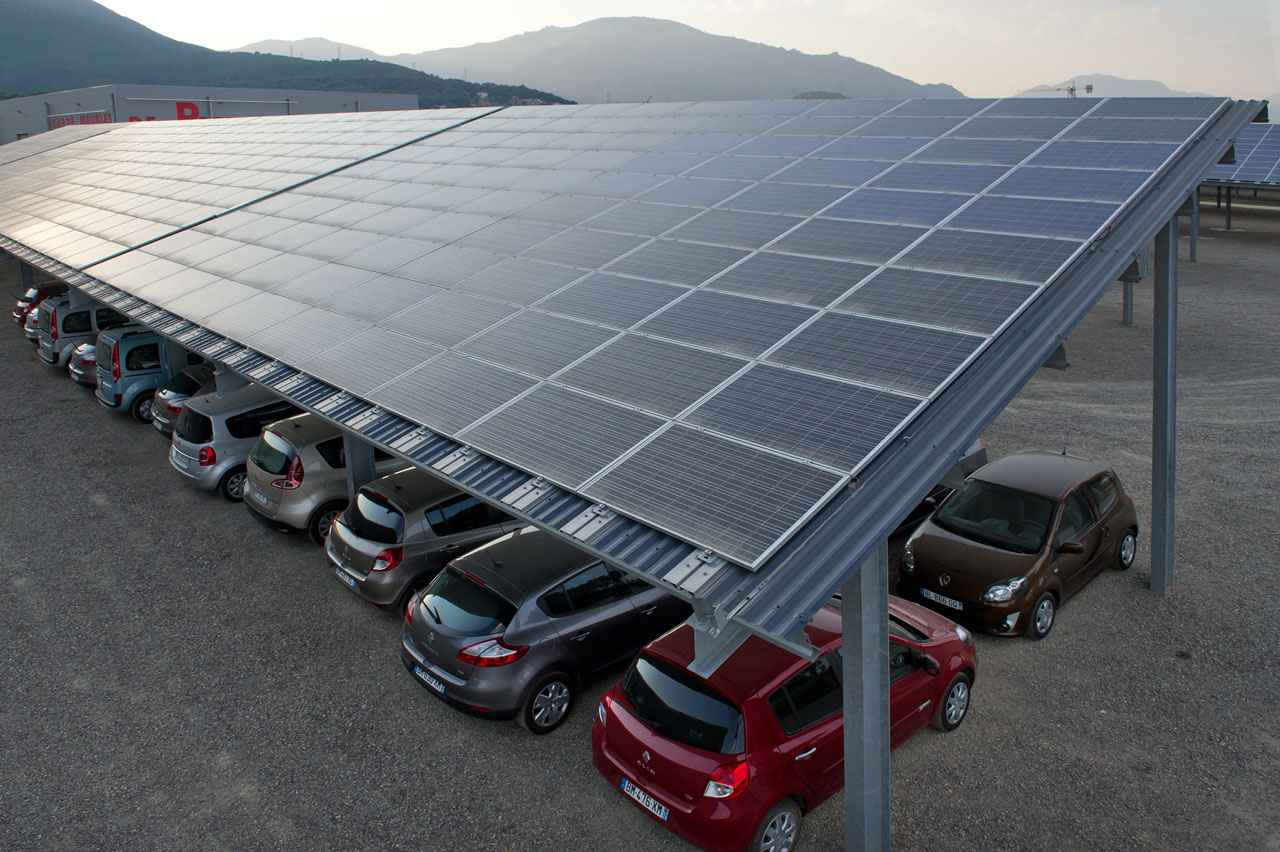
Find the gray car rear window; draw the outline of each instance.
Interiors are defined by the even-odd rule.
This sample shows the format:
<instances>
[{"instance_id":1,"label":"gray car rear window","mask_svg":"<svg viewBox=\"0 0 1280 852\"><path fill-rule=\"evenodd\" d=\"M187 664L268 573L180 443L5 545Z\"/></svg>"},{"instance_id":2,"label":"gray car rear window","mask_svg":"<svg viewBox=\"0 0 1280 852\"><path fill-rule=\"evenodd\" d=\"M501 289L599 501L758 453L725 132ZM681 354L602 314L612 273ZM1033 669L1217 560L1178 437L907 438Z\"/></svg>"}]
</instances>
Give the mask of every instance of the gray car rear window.
<instances>
[{"instance_id":1,"label":"gray car rear window","mask_svg":"<svg viewBox=\"0 0 1280 852\"><path fill-rule=\"evenodd\" d=\"M405 528L404 516L379 495L364 490L357 494L356 501L344 512L342 521L358 537L378 543L395 544L402 542Z\"/></svg>"},{"instance_id":2,"label":"gray car rear window","mask_svg":"<svg viewBox=\"0 0 1280 852\"><path fill-rule=\"evenodd\" d=\"M185 406L178 418L175 428L175 433L178 438L184 441L195 444L203 444L209 442L212 438L213 431L212 422L208 417L194 410L188 406Z\"/></svg>"},{"instance_id":3,"label":"gray car rear window","mask_svg":"<svg viewBox=\"0 0 1280 852\"><path fill-rule=\"evenodd\" d=\"M476 580L453 568L448 568L433 580L422 599L423 609L437 624L455 635L468 636L482 636L502 633L516 612L516 607Z\"/></svg>"},{"instance_id":4,"label":"gray car rear window","mask_svg":"<svg viewBox=\"0 0 1280 852\"><path fill-rule=\"evenodd\" d=\"M266 429L252 448L250 455L250 461L265 472L272 475L282 475L287 469L290 463L296 455L294 448L285 439Z\"/></svg>"}]
</instances>

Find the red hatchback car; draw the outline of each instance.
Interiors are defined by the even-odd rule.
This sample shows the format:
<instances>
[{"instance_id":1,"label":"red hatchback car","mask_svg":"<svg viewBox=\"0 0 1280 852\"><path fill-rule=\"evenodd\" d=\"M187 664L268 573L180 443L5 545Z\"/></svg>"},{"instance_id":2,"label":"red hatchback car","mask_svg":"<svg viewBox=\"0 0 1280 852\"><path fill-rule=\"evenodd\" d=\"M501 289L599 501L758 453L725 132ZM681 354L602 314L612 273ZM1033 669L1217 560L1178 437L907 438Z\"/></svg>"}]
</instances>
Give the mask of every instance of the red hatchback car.
<instances>
[{"instance_id":1,"label":"red hatchback car","mask_svg":"<svg viewBox=\"0 0 1280 852\"><path fill-rule=\"evenodd\" d=\"M693 630L684 624L642 649L623 678L602 700L593 729L593 762L609 782L686 840L713 852L748 849L757 852L785 852L794 848L802 814L843 788L842 638L840 610L828 605L805 627L808 638L821 655L812 663L758 637L751 637L706 680L688 671L694 652ZM930 722L947 732L959 726L967 712L978 659L968 630L916 604L890 597L890 746L894 749Z\"/></svg>"},{"instance_id":2,"label":"red hatchback car","mask_svg":"<svg viewBox=\"0 0 1280 852\"><path fill-rule=\"evenodd\" d=\"M17 325L23 326L29 313L48 297L64 295L68 289L66 284L59 282L51 282L27 289L17 301L11 315Z\"/></svg>"}]
</instances>

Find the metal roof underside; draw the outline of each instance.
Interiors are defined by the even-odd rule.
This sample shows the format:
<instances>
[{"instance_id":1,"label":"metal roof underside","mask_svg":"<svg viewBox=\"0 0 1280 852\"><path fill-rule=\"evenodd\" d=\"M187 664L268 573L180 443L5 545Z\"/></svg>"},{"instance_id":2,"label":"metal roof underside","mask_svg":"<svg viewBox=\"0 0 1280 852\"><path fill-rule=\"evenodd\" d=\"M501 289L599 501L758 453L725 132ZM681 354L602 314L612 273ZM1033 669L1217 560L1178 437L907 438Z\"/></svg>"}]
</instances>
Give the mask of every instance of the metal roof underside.
<instances>
[{"instance_id":1,"label":"metal roof underside","mask_svg":"<svg viewBox=\"0 0 1280 852\"><path fill-rule=\"evenodd\" d=\"M1206 173L1260 106L1217 99L1021 99L631 104L265 118L126 126L0 167L0 245L190 347L518 514L766 636L785 643L995 416Z\"/></svg>"},{"instance_id":2,"label":"metal roof underside","mask_svg":"<svg viewBox=\"0 0 1280 852\"><path fill-rule=\"evenodd\" d=\"M1209 185L1253 187L1280 187L1280 125L1259 123L1254 123L1243 129L1235 143L1235 162L1231 164L1218 164L1210 171L1204 182Z\"/></svg>"}]
</instances>

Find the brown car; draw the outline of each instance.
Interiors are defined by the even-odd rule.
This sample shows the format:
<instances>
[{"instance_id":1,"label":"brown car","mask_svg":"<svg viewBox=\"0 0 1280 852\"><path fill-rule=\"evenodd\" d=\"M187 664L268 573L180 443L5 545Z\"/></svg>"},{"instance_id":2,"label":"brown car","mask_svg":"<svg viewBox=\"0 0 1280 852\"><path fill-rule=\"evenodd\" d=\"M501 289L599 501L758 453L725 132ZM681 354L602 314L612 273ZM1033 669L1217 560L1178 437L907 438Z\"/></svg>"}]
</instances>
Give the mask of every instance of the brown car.
<instances>
[{"instance_id":1,"label":"brown car","mask_svg":"<svg viewBox=\"0 0 1280 852\"><path fill-rule=\"evenodd\" d=\"M1138 529L1135 510L1113 470L1101 463L1059 453L1028 451L1006 457L980 468L914 532L901 554L898 589L901 596L923 603L958 620L972 622L990 634L1013 635L1024 633L1039 640L1050 633L1058 607L1108 565L1127 570L1134 562Z\"/></svg>"}]
</instances>

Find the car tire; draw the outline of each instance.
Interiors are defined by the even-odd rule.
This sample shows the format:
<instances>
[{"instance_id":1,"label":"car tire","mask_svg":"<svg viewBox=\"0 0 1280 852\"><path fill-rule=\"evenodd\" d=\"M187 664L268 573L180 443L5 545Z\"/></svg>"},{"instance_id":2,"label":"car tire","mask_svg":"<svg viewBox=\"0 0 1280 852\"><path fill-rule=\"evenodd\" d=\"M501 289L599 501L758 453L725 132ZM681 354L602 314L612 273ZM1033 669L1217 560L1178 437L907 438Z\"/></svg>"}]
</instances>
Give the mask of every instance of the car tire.
<instances>
[{"instance_id":1,"label":"car tire","mask_svg":"<svg viewBox=\"0 0 1280 852\"><path fill-rule=\"evenodd\" d=\"M528 691L525 700L518 713L518 720L522 727L534 734L547 734L559 727L571 713L576 695L576 683L568 673L561 671L551 671L541 676Z\"/></svg>"},{"instance_id":2,"label":"car tire","mask_svg":"<svg viewBox=\"0 0 1280 852\"><path fill-rule=\"evenodd\" d=\"M218 493L231 503L242 502L247 479L246 469L244 465L239 465L227 471L220 480L217 487Z\"/></svg>"},{"instance_id":3,"label":"car tire","mask_svg":"<svg viewBox=\"0 0 1280 852\"><path fill-rule=\"evenodd\" d=\"M1056 620L1056 613L1058 602L1056 596L1051 592L1046 591L1038 598L1031 611L1027 629L1027 635L1034 640L1040 640L1045 638L1049 635Z\"/></svg>"},{"instance_id":4,"label":"car tire","mask_svg":"<svg viewBox=\"0 0 1280 852\"><path fill-rule=\"evenodd\" d=\"M784 798L772 807L761 821L748 848L749 852L792 852L796 847L799 836L801 821L801 810L797 802L790 798Z\"/></svg>"},{"instance_id":5,"label":"car tire","mask_svg":"<svg viewBox=\"0 0 1280 852\"><path fill-rule=\"evenodd\" d=\"M334 519L344 511L347 505L347 501L335 501L323 505L314 512L308 524L308 534L312 541L321 547L325 546L325 542L330 527Z\"/></svg>"},{"instance_id":6,"label":"car tire","mask_svg":"<svg viewBox=\"0 0 1280 852\"><path fill-rule=\"evenodd\" d=\"M1137 533L1136 528L1129 528L1119 542L1116 555L1117 568L1122 571L1130 569L1134 563L1136 555Z\"/></svg>"},{"instance_id":7,"label":"car tire","mask_svg":"<svg viewBox=\"0 0 1280 852\"><path fill-rule=\"evenodd\" d=\"M153 394L140 394L133 402L130 407L130 414L138 421L145 424L150 424L153 419L152 412Z\"/></svg>"},{"instance_id":8,"label":"car tire","mask_svg":"<svg viewBox=\"0 0 1280 852\"><path fill-rule=\"evenodd\" d=\"M959 727L966 717L971 697L971 679L967 673L961 671L953 677L944 694L931 724L940 731L949 732Z\"/></svg>"}]
</instances>

